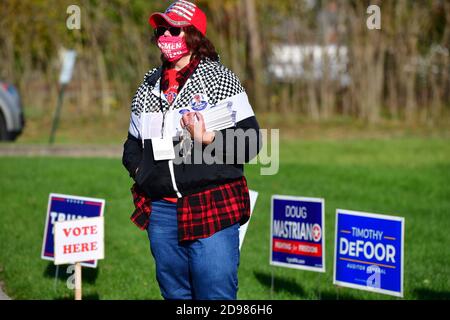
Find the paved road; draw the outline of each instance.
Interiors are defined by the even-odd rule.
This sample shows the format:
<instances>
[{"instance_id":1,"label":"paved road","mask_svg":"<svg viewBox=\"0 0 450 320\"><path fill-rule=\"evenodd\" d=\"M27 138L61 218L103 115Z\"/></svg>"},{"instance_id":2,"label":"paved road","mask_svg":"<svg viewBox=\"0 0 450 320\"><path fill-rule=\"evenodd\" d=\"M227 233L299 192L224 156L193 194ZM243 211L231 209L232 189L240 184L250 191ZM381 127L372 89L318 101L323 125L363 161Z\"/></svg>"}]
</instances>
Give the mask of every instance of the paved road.
<instances>
[{"instance_id":1,"label":"paved road","mask_svg":"<svg viewBox=\"0 0 450 320\"><path fill-rule=\"evenodd\" d=\"M0 300L12 300L3 292L2 288L2 284L0 281Z\"/></svg>"}]
</instances>

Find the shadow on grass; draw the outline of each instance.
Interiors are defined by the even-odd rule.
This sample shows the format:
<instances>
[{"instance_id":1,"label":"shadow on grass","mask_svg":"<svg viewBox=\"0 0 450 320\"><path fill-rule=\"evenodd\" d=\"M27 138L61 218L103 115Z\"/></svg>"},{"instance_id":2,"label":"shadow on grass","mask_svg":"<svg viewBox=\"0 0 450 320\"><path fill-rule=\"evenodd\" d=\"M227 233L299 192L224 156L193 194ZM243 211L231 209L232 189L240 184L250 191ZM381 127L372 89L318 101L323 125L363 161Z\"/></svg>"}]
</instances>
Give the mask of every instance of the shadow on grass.
<instances>
[{"instance_id":1,"label":"shadow on grass","mask_svg":"<svg viewBox=\"0 0 450 320\"><path fill-rule=\"evenodd\" d=\"M438 291L425 288L418 288L413 290L413 292L419 300L450 300L450 291Z\"/></svg>"},{"instance_id":2,"label":"shadow on grass","mask_svg":"<svg viewBox=\"0 0 450 320\"><path fill-rule=\"evenodd\" d=\"M84 295L82 296L82 300L100 300L100 298L98 294L87 294L89 295ZM74 297L59 297L61 298L56 298L53 300L60 301L70 301L74 300Z\"/></svg>"},{"instance_id":3,"label":"shadow on grass","mask_svg":"<svg viewBox=\"0 0 450 320\"><path fill-rule=\"evenodd\" d=\"M295 279L291 279L275 275L274 278L274 293L286 292L294 295L299 298L303 298L307 295L305 291L301 285L297 283ZM357 297L347 292L343 292L337 289L335 290L328 290L319 292L315 290L316 299L321 300L357 300ZM271 286L271 274L262 272L255 271L254 275L259 282L270 290Z\"/></svg>"},{"instance_id":4,"label":"shadow on grass","mask_svg":"<svg viewBox=\"0 0 450 320\"><path fill-rule=\"evenodd\" d=\"M289 279L275 275L274 278L274 293L286 292L295 295L299 297L303 297L305 293L304 289L297 283L295 279ZM271 274L262 272L254 271L254 275L259 282L266 287L270 289L271 287L272 279Z\"/></svg>"},{"instance_id":5,"label":"shadow on grass","mask_svg":"<svg viewBox=\"0 0 450 320\"><path fill-rule=\"evenodd\" d=\"M94 268L82 267L82 279L83 283L95 284L99 272L98 268ZM57 275L58 280L65 281L70 277L74 275L74 270L73 266L69 265L61 265L58 270ZM54 280L56 273L56 267L53 263L49 263L43 273L44 277L53 278Z\"/></svg>"},{"instance_id":6,"label":"shadow on grass","mask_svg":"<svg viewBox=\"0 0 450 320\"><path fill-rule=\"evenodd\" d=\"M358 298L348 293L338 292L337 289L336 290L332 290L320 292L320 300L357 300Z\"/></svg>"}]
</instances>

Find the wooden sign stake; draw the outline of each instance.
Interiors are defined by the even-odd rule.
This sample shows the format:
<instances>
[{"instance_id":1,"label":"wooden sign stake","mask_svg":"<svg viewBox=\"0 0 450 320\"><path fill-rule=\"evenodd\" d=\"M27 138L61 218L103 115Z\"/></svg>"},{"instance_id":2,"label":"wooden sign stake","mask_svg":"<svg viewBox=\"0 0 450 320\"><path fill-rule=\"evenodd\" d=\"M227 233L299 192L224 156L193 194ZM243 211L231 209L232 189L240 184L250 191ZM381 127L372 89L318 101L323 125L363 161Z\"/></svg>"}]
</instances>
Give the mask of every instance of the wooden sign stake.
<instances>
[{"instance_id":1,"label":"wooden sign stake","mask_svg":"<svg viewBox=\"0 0 450 320\"><path fill-rule=\"evenodd\" d=\"M82 300L82 267L80 263L78 262L76 263L75 264L75 300Z\"/></svg>"}]
</instances>

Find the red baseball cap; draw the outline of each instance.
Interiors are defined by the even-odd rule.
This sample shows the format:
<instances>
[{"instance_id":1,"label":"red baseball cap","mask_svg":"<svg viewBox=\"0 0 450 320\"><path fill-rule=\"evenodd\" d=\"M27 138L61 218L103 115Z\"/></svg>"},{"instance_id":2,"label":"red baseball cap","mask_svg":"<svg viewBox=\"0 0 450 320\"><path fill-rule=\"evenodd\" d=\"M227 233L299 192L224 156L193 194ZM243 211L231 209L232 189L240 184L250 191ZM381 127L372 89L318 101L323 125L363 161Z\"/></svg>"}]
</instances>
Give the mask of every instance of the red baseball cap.
<instances>
[{"instance_id":1,"label":"red baseball cap","mask_svg":"<svg viewBox=\"0 0 450 320\"><path fill-rule=\"evenodd\" d=\"M154 29L160 25L166 23L172 26L177 27L181 27L188 26L192 25L204 35L206 35L207 23L207 19L205 13L199 8L194 4L188 1L182 0L178 0L169 6L164 13L157 12L152 14L149 19L149 23Z\"/></svg>"}]
</instances>

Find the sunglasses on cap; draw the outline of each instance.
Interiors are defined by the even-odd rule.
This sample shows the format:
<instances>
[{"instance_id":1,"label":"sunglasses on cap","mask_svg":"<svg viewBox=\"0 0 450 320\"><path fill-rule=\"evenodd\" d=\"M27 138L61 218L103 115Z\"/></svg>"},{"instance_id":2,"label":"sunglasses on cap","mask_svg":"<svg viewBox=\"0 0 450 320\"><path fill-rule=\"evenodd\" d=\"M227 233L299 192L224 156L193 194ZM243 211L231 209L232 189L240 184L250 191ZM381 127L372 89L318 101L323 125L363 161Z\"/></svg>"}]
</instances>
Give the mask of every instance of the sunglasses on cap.
<instances>
[{"instance_id":1,"label":"sunglasses on cap","mask_svg":"<svg viewBox=\"0 0 450 320\"><path fill-rule=\"evenodd\" d=\"M165 34L166 31L168 30L172 36L179 36L182 30L180 27L174 27L158 26L154 31L155 36L158 37L159 37Z\"/></svg>"}]
</instances>

